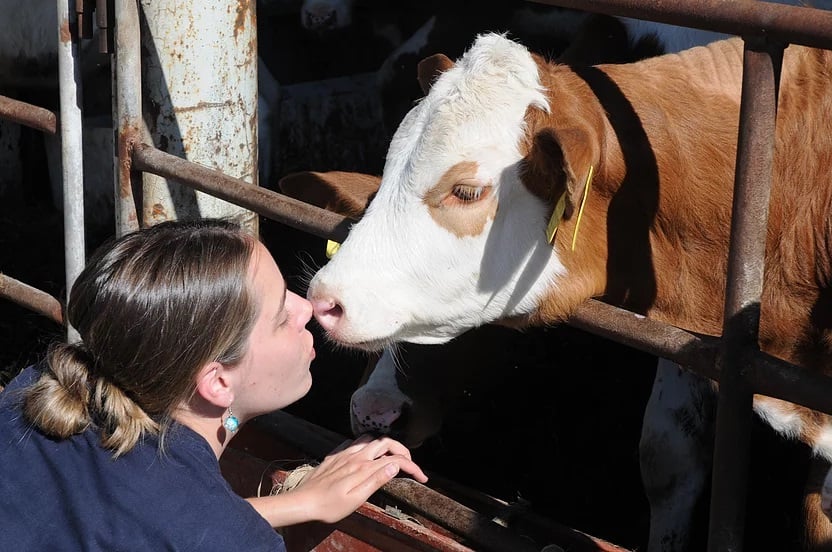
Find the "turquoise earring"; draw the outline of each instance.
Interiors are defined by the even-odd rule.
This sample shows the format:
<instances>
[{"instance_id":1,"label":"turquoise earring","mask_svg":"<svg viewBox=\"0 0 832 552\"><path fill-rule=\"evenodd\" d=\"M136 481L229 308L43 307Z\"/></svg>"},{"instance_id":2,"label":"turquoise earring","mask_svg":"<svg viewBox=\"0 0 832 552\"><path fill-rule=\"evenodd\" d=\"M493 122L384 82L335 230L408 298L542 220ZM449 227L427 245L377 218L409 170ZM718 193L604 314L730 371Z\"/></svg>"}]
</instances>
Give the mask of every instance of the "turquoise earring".
<instances>
[{"instance_id":1,"label":"turquoise earring","mask_svg":"<svg viewBox=\"0 0 832 552\"><path fill-rule=\"evenodd\" d=\"M223 427L231 433L235 433L239 428L239 420L233 414L231 407L229 407L228 412L228 416L223 423Z\"/></svg>"}]
</instances>

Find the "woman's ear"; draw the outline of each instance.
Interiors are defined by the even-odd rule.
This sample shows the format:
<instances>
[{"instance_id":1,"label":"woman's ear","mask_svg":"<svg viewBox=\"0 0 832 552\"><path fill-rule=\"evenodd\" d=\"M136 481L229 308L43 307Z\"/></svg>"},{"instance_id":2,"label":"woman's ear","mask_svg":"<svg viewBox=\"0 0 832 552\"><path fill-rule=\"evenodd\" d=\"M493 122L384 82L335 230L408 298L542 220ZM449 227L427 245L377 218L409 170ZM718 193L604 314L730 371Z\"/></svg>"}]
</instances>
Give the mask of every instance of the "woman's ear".
<instances>
[{"instance_id":1,"label":"woman's ear","mask_svg":"<svg viewBox=\"0 0 832 552\"><path fill-rule=\"evenodd\" d=\"M233 383L233 379L230 372L219 362L214 361L207 364L198 372L196 382L196 394L209 403L218 407L225 409L229 407L233 402L234 398Z\"/></svg>"}]
</instances>

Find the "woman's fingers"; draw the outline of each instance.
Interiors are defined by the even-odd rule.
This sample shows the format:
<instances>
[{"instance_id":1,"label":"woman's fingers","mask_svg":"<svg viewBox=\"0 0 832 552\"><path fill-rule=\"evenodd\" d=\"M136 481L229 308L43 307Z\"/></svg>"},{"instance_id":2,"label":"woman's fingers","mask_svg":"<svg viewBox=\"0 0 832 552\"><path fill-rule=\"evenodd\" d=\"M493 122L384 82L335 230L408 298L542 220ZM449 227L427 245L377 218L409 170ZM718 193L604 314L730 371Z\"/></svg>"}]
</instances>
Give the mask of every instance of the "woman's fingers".
<instances>
[{"instance_id":1,"label":"woman's fingers","mask_svg":"<svg viewBox=\"0 0 832 552\"><path fill-rule=\"evenodd\" d=\"M366 434L359 437L340 450L337 449L327 457L319 468L324 468L319 474L323 476L323 472L338 472L340 466L345 470L342 477L346 477L348 473L362 472L366 473L367 470L378 471L380 465L390 465L390 470L395 472L379 485L380 486L393 477L401 470L408 474L418 481L424 483L428 479L424 472L412 460L410 452L404 445L388 437L376 438Z\"/></svg>"}]
</instances>

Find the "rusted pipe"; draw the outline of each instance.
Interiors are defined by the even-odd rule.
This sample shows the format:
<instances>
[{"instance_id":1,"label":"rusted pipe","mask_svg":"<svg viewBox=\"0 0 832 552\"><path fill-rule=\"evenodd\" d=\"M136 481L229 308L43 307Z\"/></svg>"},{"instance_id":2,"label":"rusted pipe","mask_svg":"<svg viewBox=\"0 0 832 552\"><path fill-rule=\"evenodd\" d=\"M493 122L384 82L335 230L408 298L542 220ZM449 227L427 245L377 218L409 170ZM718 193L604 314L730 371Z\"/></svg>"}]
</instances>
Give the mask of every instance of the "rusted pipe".
<instances>
[{"instance_id":1,"label":"rusted pipe","mask_svg":"<svg viewBox=\"0 0 832 552\"><path fill-rule=\"evenodd\" d=\"M743 548L743 539L752 417L753 390L744 377L743 361L748 357L745 351L756 350L758 343L760 308L764 277L764 259L774 152L775 123L778 87L783 55L783 46L777 47L757 37L745 42L735 186L734 190L721 353L718 358L720 366L720 385L717 411L708 546L710 552L740 552Z\"/></svg>"},{"instance_id":2,"label":"rusted pipe","mask_svg":"<svg viewBox=\"0 0 832 552\"><path fill-rule=\"evenodd\" d=\"M131 152L133 145L141 140L143 129L141 95L141 65L138 6L136 0L115 0L114 10L118 23L114 30L116 45L114 63L111 69L114 82L115 98L114 119L116 123L116 180L115 217L116 235L120 236L137 229L139 222L133 191L141 189L141 174L132 168Z\"/></svg>"},{"instance_id":3,"label":"rusted pipe","mask_svg":"<svg viewBox=\"0 0 832 552\"><path fill-rule=\"evenodd\" d=\"M76 24L74 31L80 39L91 39L93 36L93 22L94 0L75 0Z\"/></svg>"},{"instance_id":4,"label":"rusted pipe","mask_svg":"<svg viewBox=\"0 0 832 552\"><path fill-rule=\"evenodd\" d=\"M497 552L530 552L540 550L530 542L516 535L509 530L497 524L487 517L415 481L404 478L397 478L387 483L380 491L386 495L475 544L477 550ZM277 437L282 442L316 459L321 459L344 441L344 437L281 411L277 411L257 418L254 423L261 429Z\"/></svg>"},{"instance_id":5,"label":"rusted pipe","mask_svg":"<svg viewBox=\"0 0 832 552\"><path fill-rule=\"evenodd\" d=\"M56 134L57 130L57 117L56 113L47 109L0 95L0 117L7 120L50 134Z\"/></svg>"},{"instance_id":6,"label":"rusted pipe","mask_svg":"<svg viewBox=\"0 0 832 552\"><path fill-rule=\"evenodd\" d=\"M113 10L110 5L110 0L96 0L96 25L98 29L98 49L99 53L111 54L114 53L113 34L114 27L112 17Z\"/></svg>"},{"instance_id":7,"label":"rusted pipe","mask_svg":"<svg viewBox=\"0 0 832 552\"><path fill-rule=\"evenodd\" d=\"M59 301L47 293L40 290L4 274L0 273L0 297L11 301L17 304L46 317L58 324L63 324L63 318L62 307Z\"/></svg>"},{"instance_id":8,"label":"rusted pipe","mask_svg":"<svg viewBox=\"0 0 832 552\"><path fill-rule=\"evenodd\" d=\"M599 336L651 354L659 357L666 358L711 379L717 380L719 376L715 361L719 338L694 334L685 330L635 314L622 308L612 306L597 300L588 300L579 306L568 321L569 325Z\"/></svg>"},{"instance_id":9,"label":"rusted pipe","mask_svg":"<svg viewBox=\"0 0 832 552\"><path fill-rule=\"evenodd\" d=\"M784 5L763 1L750 2L746 1L700 0L693 2L666 2L651 0L595 0L588 2L581 0L529 0L534 2L615 16L636 18L742 36L762 36L773 42L793 43L828 49L832 49L832 12L814 8Z\"/></svg>"},{"instance_id":10,"label":"rusted pipe","mask_svg":"<svg viewBox=\"0 0 832 552\"><path fill-rule=\"evenodd\" d=\"M303 231L321 237L342 241L346 238L352 220L272 191L229 176L220 171L197 164L166 153L146 144L139 144L133 151L133 165L135 169L174 179L198 190L227 201L236 203L261 215Z\"/></svg>"}]
</instances>

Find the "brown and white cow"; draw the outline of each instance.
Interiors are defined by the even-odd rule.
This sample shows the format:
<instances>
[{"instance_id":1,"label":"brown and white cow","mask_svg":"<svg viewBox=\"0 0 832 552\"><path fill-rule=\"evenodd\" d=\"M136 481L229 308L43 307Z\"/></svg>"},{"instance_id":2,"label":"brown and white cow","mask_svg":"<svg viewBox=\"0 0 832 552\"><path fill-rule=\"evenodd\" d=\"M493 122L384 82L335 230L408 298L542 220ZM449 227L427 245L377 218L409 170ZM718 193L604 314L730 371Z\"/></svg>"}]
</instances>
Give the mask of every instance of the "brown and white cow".
<instances>
[{"instance_id":1,"label":"brown and white cow","mask_svg":"<svg viewBox=\"0 0 832 552\"><path fill-rule=\"evenodd\" d=\"M435 57L437 77L428 94L406 117L391 143L380 188L363 217L332 261L317 274L308 290L318 320L335 342L371 350L395 342L442 343L473 327L495 321L535 325L563 322L582 301L593 296L698 333L720 334L739 104L742 43L736 39L632 64L576 70L549 63L500 35L482 35L457 63ZM830 265L825 238L829 231L831 144L826 116L832 108L830 53L792 46L785 52L760 337L763 350L808 368L826 371L828 329L809 316L823 306ZM648 406L641 455L656 462L643 474L651 503L651 550L683 549L688 537L685 519L707 477L708 452L701 452L713 414L704 411L685 431L667 415L651 422ZM832 459L828 418L773 398L755 397L755 410L778 431L809 443L821 459ZM708 385L682 370L664 369L655 384L663 389L680 388L678 405L651 400L652 407L668 415L693 413L711 401ZM547 223L562 197L563 213L551 245L547 237Z\"/></svg>"}]
</instances>

